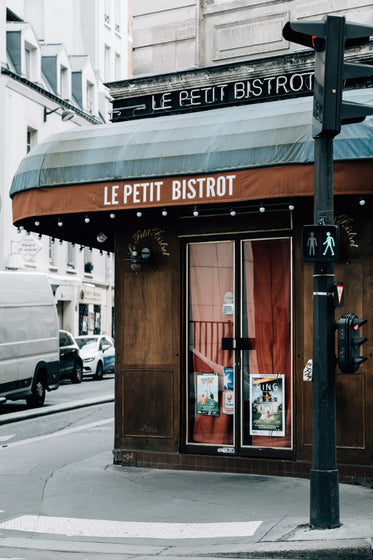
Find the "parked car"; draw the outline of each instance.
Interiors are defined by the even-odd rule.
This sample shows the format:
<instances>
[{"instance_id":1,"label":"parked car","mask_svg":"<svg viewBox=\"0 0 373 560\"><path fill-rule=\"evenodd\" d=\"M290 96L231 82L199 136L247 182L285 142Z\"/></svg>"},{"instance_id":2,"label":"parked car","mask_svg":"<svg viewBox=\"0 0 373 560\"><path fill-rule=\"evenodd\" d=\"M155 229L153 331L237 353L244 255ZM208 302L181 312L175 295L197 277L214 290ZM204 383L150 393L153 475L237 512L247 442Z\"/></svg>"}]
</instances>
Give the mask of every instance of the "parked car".
<instances>
[{"instance_id":1,"label":"parked car","mask_svg":"<svg viewBox=\"0 0 373 560\"><path fill-rule=\"evenodd\" d=\"M40 407L44 405L46 391L56 390L59 385L58 321L55 302L50 284L46 275L33 272L32 273L0 271L0 403L11 400L25 399L29 407Z\"/></svg>"},{"instance_id":2,"label":"parked car","mask_svg":"<svg viewBox=\"0 0 373 560\"><path fill-rule=\"evenodd\" d=\"M115 349L113 340L109 336L101 335L86 335L82 336L79 336L75 339L79 347L81 356L83 360L83 375L89 375L98 380L102 379L104 373L109 372L114 372L115 360Z\"/></svg>"},{"instance_id":3,"label":"parked car","mask_svg":"<svg viewBox=\"0 0 373 560\"><path fill-rule=\"evenodd\" d=\"M69 378L74 383L81 383L83 376L83 362L79 351L79 347L70 333L61 329L59 332L60 360L60 378Z\"/></svg>"}]
</instances>

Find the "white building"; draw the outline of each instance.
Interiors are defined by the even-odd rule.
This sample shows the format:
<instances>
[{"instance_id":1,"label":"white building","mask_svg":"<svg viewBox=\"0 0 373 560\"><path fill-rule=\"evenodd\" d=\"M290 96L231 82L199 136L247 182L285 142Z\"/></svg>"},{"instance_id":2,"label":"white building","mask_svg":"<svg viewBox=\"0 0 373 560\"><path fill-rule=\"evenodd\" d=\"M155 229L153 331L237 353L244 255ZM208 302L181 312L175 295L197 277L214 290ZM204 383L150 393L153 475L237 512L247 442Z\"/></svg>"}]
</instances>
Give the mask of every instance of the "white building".
<instances>
[{"instance_id":1,"label":"white building","mask_svg":"<svg viewBox=\"0 0 373 560\"><path fill-rule=\"evenodd\" d=\"M61 328L69 330L75 335L95 332L113 334L113 264L112 255L32 233L17 230L12 224L11 202L9 192L13 176L21 160L31 149L48 136L72 127L93 126L109 120L111 106L109 93L103 82L129 78L131 51L128 31L129 13L126 1L121 0L0 0L0 207L0 269L37 271L47 273L54 292Z\"/></svg>"}]
</instances>

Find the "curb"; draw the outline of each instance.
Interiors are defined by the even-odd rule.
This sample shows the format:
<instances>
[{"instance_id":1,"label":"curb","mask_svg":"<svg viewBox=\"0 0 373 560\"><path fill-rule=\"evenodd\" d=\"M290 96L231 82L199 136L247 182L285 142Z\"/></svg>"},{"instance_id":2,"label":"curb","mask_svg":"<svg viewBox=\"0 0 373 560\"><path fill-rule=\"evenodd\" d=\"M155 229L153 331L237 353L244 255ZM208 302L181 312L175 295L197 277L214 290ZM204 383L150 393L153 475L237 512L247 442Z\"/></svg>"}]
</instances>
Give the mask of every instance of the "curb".
<instances>
[{"instance_id":1,"label":"curb","mask_svg":"<svg viewBox=\"0 0 373 560\"><path fill-rule=\"evenodd\" d=\"M3 425L23 420L27 418L33 418L74 409L86 407L110 402L114 402L114 395L103 395L105 396L87 399L77 400L70 403L63 403L58 405L46 406L39 408L10 413L3 417L0 417L0 425Z\"/></svg>"},{"instance_id":2,"label":"curb","mask_svg":"<svg viewBox=\"0 0 373 560\"><path fill-rule=\"evenodd\" d=\"M145 560L157 557L169 560L194 559L194 560L210 558L221 559L241 559L306 560L372 560L372 544L371 539L335 540L327 542L323 541L308 541L265 543L254 543L250 545L230 545L228 550L227 545L180 546L150 545L143 544L137 545L114 542L107 542L47 540L33 539L29 541L21 538L4 537L0 543L0 549L9 548L76 553L93 553L105 555L119 554L124 557L140 557Z\"/></svg>"},{"instance_id":3,"label":"curb","mask_svg":"<svg viewBox=\"0 0 373 560\"><path fill-rule=\"evenodd\" d=\"M217 558L273 559L280 560L348 560L352 559L361 560L372 560L372 543L370 539L347 539L345 540L315 541L299 541L295 542L281 541L270 543L259 542L244 546L236 545L229 546L229 553L225 545L217 545L209 547L209 551L204 547L199 547L198 552L194 553L190 549L178 547L177 551L171 547L160 556L174 556L197 557L206 558L210 557Z\"/></svg>"}]
</instances>

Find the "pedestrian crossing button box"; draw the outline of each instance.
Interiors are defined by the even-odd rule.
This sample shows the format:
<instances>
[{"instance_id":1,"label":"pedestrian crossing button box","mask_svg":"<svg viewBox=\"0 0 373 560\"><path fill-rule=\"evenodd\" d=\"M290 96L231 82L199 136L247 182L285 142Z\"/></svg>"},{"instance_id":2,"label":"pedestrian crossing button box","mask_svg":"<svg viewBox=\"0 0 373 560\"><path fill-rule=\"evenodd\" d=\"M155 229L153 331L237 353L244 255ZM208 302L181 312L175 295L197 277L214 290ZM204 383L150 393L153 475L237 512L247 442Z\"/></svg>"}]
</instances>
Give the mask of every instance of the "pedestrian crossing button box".
<instances>
[{"instance_id":1,"label":"pedestrian crossing button box","mask_svg":"<svg viewBox=\"0 0 373 560\"><path fill-rule=\"evenodd\" d=\"M339 227L335 225L305 225L302 229L302 260L306 262L334 262L339 260L340 242Z\"/></svg>"}]
</instances>

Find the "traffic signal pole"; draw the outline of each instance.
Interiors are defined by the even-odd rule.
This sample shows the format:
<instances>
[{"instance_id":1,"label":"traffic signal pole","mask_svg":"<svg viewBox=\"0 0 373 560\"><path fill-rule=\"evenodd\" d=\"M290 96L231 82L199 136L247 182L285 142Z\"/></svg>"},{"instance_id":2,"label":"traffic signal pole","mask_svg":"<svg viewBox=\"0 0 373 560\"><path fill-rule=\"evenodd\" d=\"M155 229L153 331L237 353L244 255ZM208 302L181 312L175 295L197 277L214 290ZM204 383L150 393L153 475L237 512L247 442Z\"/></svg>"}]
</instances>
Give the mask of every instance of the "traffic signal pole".
<instances>
[{"instance_id":1,"label":"traffic signal pole","mask_svg":"<svg viewBox=\"0 0 373 560\"><path fill-rule=\"evenodd\" d=\"M310 523L314 528L325 529L339 526L339 492L336 456L336 404L334 295L335 291L334 276L334 261L338 260L339 233L334 225L333 188L333 138L340 133L342 125L364 120L365 116L373 113L373 107L344 101L342 97L344 79L373 75L372 65L344 62L345 45L365 44L373 34L373 27L347 22L343 16L326 16L324 20L314 21L288 21L283 28L283 36L286 40L315 49L315 60L312 133L315 142L314 189L314 226L303 226L302 241L302 260L314 262L313 287L313 344L312 467L311 472ZM356 331L365 321L355 316L338 321L339 344L343 350L337 361L344 371L355 372L364 358L359 355L358 347L366 340L350 333L351 327ZM344 351L347 336L352 347Z\"/></svg>"},{"instance_id":2,"label":"traffic signal pole","mask_svg":"<svg viewBox=\"0 0 373 560\"><path fill-rule=\"evenodd\" d=\"M334 262L314 262L313 281L313 367L312 434L312 467L310 475L310 524L315 528L324 529L340 526L339 513L339 487L336 454L336 403L335 350L334 279ZM333 185L333 138L315 138L314 188L314 224L321 225L333 224L334 218Z\"/></svg>"}]
</instances>

